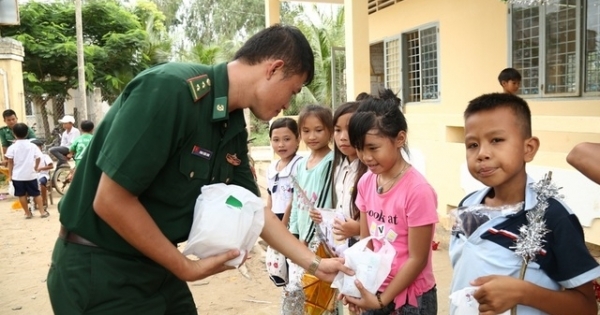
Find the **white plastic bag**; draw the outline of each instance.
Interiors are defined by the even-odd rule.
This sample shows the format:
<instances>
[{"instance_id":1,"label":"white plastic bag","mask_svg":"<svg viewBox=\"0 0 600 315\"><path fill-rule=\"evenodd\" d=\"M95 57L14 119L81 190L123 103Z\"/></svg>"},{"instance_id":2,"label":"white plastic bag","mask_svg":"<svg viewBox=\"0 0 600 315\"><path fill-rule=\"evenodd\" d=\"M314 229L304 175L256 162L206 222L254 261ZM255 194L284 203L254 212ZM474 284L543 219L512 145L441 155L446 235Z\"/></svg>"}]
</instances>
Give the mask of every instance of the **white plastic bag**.
<instances>
[{"instance_id":1,"label":"white plastic bag","mask_svg":"<svg viewBox=\"0 0 600 315\"><path fill-rule=\"evenodd\" d=\"M266 269L270 279L272 280L277 287L285 286L288 282L288 270L287 266L286 257L282 254L277 251L270 246L267 247L265 261Z\"/></svg>"},{"instance_id":2,"label":"white plastic bag","mask_svg":"<svg viewBox=\"0 0 600 315\"><path fill-rule=\"evenodd\" d=\"M318 225L326 239L327 246L334 252L337 257L344 257L344 253L346 249L348 249L348 240L336 240L333 231L333 226L336 218L340 220L345 221L344 214L334 209L316 209L321 213L322 222Z\"/></svg>"},{"instance_id":3,"label":"white plastic bag","mask_svg":"<svg viewBox=\"0 0 600 315\"><path fill-rule=\"evenodd\" d=\"M15 189L12 181L9 181L8 189L8 193L10 196L14 196L15 192Z\"/></svg>"},{"instance_id":4,"label":"white plastic bag","mask_svg":"<svg viewBox=\"0 0 600 315\"><path fill-rule=\"evenodd\" d=\"M202 187L202 192L196 202L193 222L187 244L183 252L184 255L194 255L202 259L236 249L240 250L240 256L228 261L224 265L237 267L241 264L246 253L251 250L261 232L264 225L264 203L261 199L245 188L235 185L228 185L220 183Z\"/></svg>"},{"instance_id":5,"label":"white plastic bag","mask_svg":"<svg viewBox=\"0 0 600 315\"><path fill-rule=\"evenodd\" d=\"M336 276L331 286L339 289L341 294L359 298L361 297L360 292L354 282L357 278L361 282L366 290L371 293L375 294L391 271L392 263L396 254L396 251L388 240L384 238L378 240L384 243L378 252L374 252L367 247L368 243L376 238L368 237L361 240L345 251L345 265L355 271L355 276L350 276L340 272Z\"/></svg>"},{"instance_id":6,"label":"white plastic bag","mask_svg":"<svg viewBox=\"0 0 600 315\"><path fill-rule=\"evenodd\" d=\"M479 287L467 287L460 290L454 292L450 295L450 299L452 304L455 308L454 314L467 315L479 315L480 313L478 308L479 304L477 300L472 296ZM510 310L509 310L497 315L510 315Z\"/></svg>"}]
</instances>

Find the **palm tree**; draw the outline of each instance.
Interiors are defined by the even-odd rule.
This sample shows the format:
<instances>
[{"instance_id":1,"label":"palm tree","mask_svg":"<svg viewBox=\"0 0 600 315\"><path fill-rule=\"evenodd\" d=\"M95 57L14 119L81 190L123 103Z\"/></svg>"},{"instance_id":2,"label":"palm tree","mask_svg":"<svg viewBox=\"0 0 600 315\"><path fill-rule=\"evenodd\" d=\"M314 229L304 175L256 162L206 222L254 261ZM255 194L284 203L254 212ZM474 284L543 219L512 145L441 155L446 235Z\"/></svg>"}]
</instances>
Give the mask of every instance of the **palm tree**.
<instances>
[{"instance_id":1,"label":"palm tree","mask_svg":"<svg viewBox=\"0 0 600 315\"><path fill-rule=\"evenodd\" d=\"M295 19L295 23L307 38L313 50L315 57L315 76L312 82L301 91L292 102L289 109L284 113L287 115L296 115L305 104L316 103L331 107L334 105L333 90L332 64L334 59L336 63L336 70L340 71L344 69L345 60L343 58L343 54L334 58L333 49L337 47L344 47L344 8L340 6L334 14L328 15L318 11L315 5L312 10L318 13L311 15L304 12ZM341 94L345 99L345 93L339 93L344 91L344 82L338 78L336 85L337 94ZM336 98L335 103L340 103Z\"/></svg>"}]
</instances>

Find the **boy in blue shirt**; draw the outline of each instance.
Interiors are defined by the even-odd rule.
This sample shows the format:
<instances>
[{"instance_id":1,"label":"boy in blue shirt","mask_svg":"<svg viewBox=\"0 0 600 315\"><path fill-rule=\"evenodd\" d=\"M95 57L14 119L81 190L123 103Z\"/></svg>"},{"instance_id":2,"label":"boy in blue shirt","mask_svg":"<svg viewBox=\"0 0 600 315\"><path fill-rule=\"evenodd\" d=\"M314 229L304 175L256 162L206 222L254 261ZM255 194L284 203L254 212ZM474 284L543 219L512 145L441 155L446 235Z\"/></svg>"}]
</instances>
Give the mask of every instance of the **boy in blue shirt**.
<instances>
[{"instance_id":1,"label":"boy in blue shirt","mask_svg":"<svg viewBox=\"0 0 600 315\"><path fill-rule=\"evenodd\" d=\"M450 244L450 256L454 271L451 292L471 286L479 287L473 296L479 303L479 312L483 315L501 314L517 305L517 315L564 314L597 315L597 306L591 281L600 276L600 267L586 248L582 228L576 216L561 200L549 198L544 218L548 232L544 237L543 247L544 253L537 256L535 261L529 263L525 275L525 280L519 280L519 272L523 259L514 253L514 238L509 236L519 234L519 228L527 223L526 212L534 208L537 202L536 193L529 185L533 180L527 176L525 165L533 159L540 145L538 138L531 135L531 114L527 103L519 97L509 94L494 93L481 96L471 101L465 111L465 143L468 169L472 176L489 187L466 196L459 206L467 206L483 204L490 207L500 207L524 202L524 208L510 214L505 213L477 223L470 235L455 231ZM458 315L456 309L452 306L451 315Z\"/></svg>"}]
</instances>

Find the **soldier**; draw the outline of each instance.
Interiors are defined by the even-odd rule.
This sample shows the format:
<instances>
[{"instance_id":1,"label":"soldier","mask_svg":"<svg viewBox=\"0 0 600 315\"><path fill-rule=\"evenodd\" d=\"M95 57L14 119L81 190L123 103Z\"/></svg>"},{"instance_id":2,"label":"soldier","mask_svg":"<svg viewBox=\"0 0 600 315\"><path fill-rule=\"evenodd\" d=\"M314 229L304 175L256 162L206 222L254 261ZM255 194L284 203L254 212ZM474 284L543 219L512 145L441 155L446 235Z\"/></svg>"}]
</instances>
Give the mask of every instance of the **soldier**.
<instances>
[{"instance_id":1,"label":"soldier","mask_svg":"<svg viewBox=\"0 0 600 315\"><path fill-rule=\"evenodd\" d=\"M237 250L195 261L188 259L177 249L176 244L187 239L192 222L194 204L202 186L214 183L237 184L259 194L258 188L251 174L248 160L247 133L242 109L249 108L260 120L269 120L288 107L291 97L300 92L303 85L311 82L314 74L313 52L303 34L295 27L274 25L252 36L236 54L233 61L213 66L178 63L165 63L142 72L128 84L96 130L95 135L79 165L69 190L59 205L61 228L53 253L47 284L54 312L58 314L198 314L186 281L198 280L229 269L223 263L240 255ZM331 281L339 270L351 273L338 259L320 259L294 238L274 214L268 212L261 237L274 248L318 277Z\"/></svg>"},{"instance_id":2,"label":"soldier","mask_svg":"<svg viewBox=\"0 0 600 315\"><path fill-rule=\"evenodd\" d=\"M13 126L18 123L18 119L13 109L8 109L3 112L3 118L6 125L0 129L0 141L2 145L2 151L4 155L8 147L14 143L15 139L14 134L12 130ZM26 139L33 139L36 137L34 131L29 127L28 132Z\"/></svg>"}]
</instances>

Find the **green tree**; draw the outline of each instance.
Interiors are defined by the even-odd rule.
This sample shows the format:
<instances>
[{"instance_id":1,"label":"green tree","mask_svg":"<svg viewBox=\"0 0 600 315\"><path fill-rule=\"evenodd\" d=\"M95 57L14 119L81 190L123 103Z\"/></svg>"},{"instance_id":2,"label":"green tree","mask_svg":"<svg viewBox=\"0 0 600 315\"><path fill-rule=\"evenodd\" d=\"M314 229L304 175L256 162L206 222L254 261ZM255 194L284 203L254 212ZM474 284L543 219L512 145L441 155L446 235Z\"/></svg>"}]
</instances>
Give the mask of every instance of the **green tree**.
<instances>
[{"instance_id":1,"label":"green tree","mask_svg":"<svg viewBox=\"0 0 600 315\"><path fill-rule=\"evenodd\" d=\"M77 88L76 42L75 31L75 13L73 4L69 2L27 2L20 6L21 25L15 26L6 26L1 28L2 34L16 39L23 43L26 55L23 64L25 92L45 118L44 131L49 135L49 129L47 121L46 102L53 100L54 107L52 111L55 121L61 113L60 108L69 96L69 90ZM135 14L115 1L87 0L82 10L83 22L86 81L89 88L96 86L101 88L105 99L111 101L118 95L126 83L136 74L158 60L159 55L152 46L148 32ZM147 7L137 10L143 19L153 18L150 28L153 32L160 32L161 15L159 11ZM164 36L164 27L160 36Z\"/></svg>"},{"instance_id":2,"label":"green tree","mask_svg":"<svg viewBox=\"0 0 600 315\"><path fill-rule=\"evenodd\" d=\"M305 104L320 104L331 107L333 102L333 92L332 63L335 59L337 69L341 69L345 68L345 61L342 55L336 59L332 54L333 47L344 47L344 8L340 7L331 15L327 15L321 12L320 13L315 5L312 10L318 14L309 14L303 10L296 10L299 14L293 20L293 24L297 25L307 38L313 50L315 57L315 75L313 81L300 92L294 99L290 105L289 109L285 111L285 115L296 115ZM336 89L345 99L345 92L343 92L343 81L338 78Z\"/></svg>"}]
</instances>

